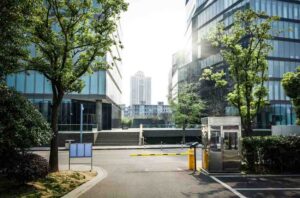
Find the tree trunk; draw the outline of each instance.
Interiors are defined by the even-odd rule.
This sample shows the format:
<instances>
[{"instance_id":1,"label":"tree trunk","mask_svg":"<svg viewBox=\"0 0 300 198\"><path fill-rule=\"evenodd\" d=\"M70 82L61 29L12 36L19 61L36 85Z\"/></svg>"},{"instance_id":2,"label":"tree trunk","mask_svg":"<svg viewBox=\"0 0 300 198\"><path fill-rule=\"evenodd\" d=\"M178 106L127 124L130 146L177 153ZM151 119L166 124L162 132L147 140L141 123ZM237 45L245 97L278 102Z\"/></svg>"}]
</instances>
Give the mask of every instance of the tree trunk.
<instances>
[{"instance_id":1,"label":"tree trunk","mask_svg":"<svg viewBox=\"0 0 300 198\"><path fill-rule=\"evenodd\" d=\"M183 128L183 132L182 143L185 144L186 142L186 137L185 139L186 134L185 133L186 131L185 130L186 126L184 124Z\"/></svg>"},{"instance_id":2,"label":"tree trunk","mask_svg":"<svg viewBox=\"0 0 300 198\"><path fill-rule=\"evenodd\" d=\"M245 134L246 137L251 135L253 131L252 128L252 124L251 119L246 118L245 127L244 128L245 132L244 130Z\"/></svg>"},{"instance_id":3,"label":"tree trunk","mask_svg":"<svg viewBox=\"0 0 300 198\"><path fill-rule=\"evenodd\" d=\"M49 160L49 164L50 172L55 172L59 171L58 154L58 120L60 103L61 103L63 96L63 94L60 94L57 98L53 97L53 100L51 108L52 112L51 113L51 126L53 135L51 141L50 156Z\"/></svg>"},{"instance_id":4,"label":"tree trunk","mask_svg":"<svg viewBox=\"0 0 300 198\"><path fill-rule=\"evenodd\" d=\"M57 127L58 121L58 115L59 105L52 105L51 124L52 131L53 135L51 141L50 157L49 162L50 172L55 172L59 171L58 162L58 125Z\"/></svg>"}]
</instances>

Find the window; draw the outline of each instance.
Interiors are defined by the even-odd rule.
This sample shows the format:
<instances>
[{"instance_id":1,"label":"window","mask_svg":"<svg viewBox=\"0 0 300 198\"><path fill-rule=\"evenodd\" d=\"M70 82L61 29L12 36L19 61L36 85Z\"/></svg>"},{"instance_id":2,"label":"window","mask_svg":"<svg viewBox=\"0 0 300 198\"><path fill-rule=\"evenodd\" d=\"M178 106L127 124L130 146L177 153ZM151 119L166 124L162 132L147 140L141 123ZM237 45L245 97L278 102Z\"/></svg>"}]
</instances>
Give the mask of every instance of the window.
<instances>
[{"instance_id":1,"label":"window","mask_svg":"<svg viewBox=\"0 0 300 198\"><path fill-rule=\"evenodd\" d=\"M90 79L89 75L86 75L81 78L84 82L84 87L81 92L81 94L89 94L89 89L90 85L89 81L90 83Z\"/></svg>"},{"instance_id":2,"label":"window","mask_svg":"<svg viewBox=\"0 0 300 198\"><path fill-rule=\"evenodd\" d=\"M97 94L98 86L98 82L97 73L96 72L92 74L91 77L91 83L90 90L91 94Z\"/></svg>"},{"instance_id":3,"label":"window","mask_svg":"<svg viewBox=\"0 0 300 198\"><path fill-rule=\"evenodd\" d=\"M51 83L48 79L44 77L45 79L44 83L45 81L45 93L50 94L52 93L52 87Z\"/></svg>"},{"instance_id":4,"label":"window","mask_svg":"<svg viewBox=\"0 0 300 198\"><path fill-rule=\"evenodd\" d=\"M6 82L9 87L15 87L15 74L10 74L12 75L8 75L6 79Z\"/></svg>"},{"instance_id":5,"label":"window","mask_svg":"<svg viewBox=\"0 0 300 198\"><path fill-rule=\"evenodd\" d=\"M25 90L24 91L25 87L25 73L23 72L19 72L21 73L16 74L17 83L16 84L16 90L20 92L24 92Z\"/></svg>"},{"instance_id":6,"label":"window","mask_svg":"<svg viewBox=\"0 0 300 198\"><path fill-rule=\"evenodd\" d=\"M26 75L26 85L25 92L28 93L34 93L34 84L35 72L33 71L28 71Z\"/></svg>"},{"instance_id":7,"label":"window","mask_svg":"<svg viewBox=\"0 0 300 198\"><path fill-rule=\"evenodd\" d=\"M36 73L35 88L35 92L38 93L43 93L44 91L44 76L42 74L38 73Z\"/></svg>"}]
</instances>

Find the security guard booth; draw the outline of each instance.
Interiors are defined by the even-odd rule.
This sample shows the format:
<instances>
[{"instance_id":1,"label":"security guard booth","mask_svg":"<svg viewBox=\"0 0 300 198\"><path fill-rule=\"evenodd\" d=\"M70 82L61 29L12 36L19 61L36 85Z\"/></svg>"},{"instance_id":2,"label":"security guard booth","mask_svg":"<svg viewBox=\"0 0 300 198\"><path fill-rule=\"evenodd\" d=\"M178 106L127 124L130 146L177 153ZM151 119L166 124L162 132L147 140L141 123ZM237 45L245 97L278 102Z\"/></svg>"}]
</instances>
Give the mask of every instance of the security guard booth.
<instances>
[{"instance_id":1,"label":"security guard booth","mask_svg":"<svg viewBox=\"0 0 300 198\"><path fill-rule=\"evenodd\" d=\"M212 173L215 172L240 172L241 161L240 156L240 150L241 128L241 118L234 116L228 116L226 117L207 117L201 119L202 125L202 135L203 153L202 168L207 171Z\"/></svg>"}]
</instances>

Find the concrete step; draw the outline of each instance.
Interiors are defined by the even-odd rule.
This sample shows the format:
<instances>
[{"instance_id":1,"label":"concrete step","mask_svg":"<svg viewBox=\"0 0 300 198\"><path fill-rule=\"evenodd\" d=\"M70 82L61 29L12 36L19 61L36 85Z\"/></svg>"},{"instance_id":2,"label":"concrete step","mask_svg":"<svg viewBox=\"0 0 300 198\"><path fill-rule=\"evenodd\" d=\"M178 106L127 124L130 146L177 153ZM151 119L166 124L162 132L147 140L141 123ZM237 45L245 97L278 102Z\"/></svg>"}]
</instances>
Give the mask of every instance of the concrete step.
<instances>
[{"instance_id":1,"label":"concrete step","mask_svg":"<svg viewBox=\"0 0 300 198\"><path fill-rule=\"evenodd\" d=\"M135 132L125 133L127 132L100 132L97 137L97 138L95 142L96 147L97 145L101 146L103 145L107 146L112 145L119 145L117 146L126 145L138 145L139 141L139 133Z\"/></svg>"},{"instance_id":2,"label":"concrete step","mask_svg":"<svg viewBox=\"0 0 300 198\"><path fill-rule=\"evenodd\" d=\"M138 142L134 141L128 141L120 142L116 142L110 141L112 142L107 141L105 142L97 142L93 145L97 146L101 146L104 145L109 146L109 145L113 146L116 145L120 146L125 145L138 145Z\"/></svg>"}]
</instances>

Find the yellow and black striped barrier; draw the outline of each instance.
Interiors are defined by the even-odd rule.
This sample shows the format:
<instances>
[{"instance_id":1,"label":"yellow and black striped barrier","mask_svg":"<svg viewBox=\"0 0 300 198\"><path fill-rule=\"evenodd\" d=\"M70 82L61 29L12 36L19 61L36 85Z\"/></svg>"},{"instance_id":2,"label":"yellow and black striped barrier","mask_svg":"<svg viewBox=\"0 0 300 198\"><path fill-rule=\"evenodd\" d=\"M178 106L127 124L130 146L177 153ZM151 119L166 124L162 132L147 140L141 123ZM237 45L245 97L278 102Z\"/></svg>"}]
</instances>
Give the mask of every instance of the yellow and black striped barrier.
<instances>
[{"instance_id":1,"label":"yellow and black striped barrier","mask_svg":"<svg viewBox=\"0 0 300 198\"><path fill-rule=\"evenodd\" d=\"M137 154L130 154L131 157L136 157L151 156L149 157L154 156L188 156L188 168L191 170L196 170L196 161L195 156L194 149L188 149L188 151L187 152L177 153L159 153Z\"/></svg>"},{"instance_id":2,"label":"yellow and black striped barrier","mask_svg":"<svg viewBox=\"0 0 300 198\"><path fill-rule=\"evenodd\" d=\"M188 153L186 152L182 153L159 153L143 154L130 154L131 157L148 156L181 156L188 155Z\"/></svg>"}]
</instances>

